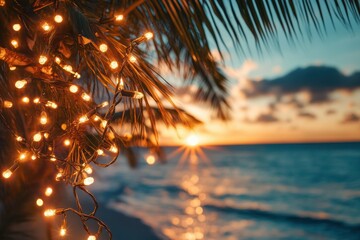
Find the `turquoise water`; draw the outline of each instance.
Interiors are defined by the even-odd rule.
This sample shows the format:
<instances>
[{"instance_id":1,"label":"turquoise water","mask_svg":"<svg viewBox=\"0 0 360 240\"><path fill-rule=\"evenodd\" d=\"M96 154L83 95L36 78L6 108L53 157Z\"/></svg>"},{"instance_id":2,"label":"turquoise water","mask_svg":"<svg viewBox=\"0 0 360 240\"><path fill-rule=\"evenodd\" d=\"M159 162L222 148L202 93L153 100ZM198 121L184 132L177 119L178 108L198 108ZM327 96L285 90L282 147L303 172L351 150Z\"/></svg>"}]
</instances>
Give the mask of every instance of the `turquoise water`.
<instances>
[{"instance_id":1,"label":"turquoise water","mask_svg":"<svg viewBox=\"0 0 360 240\"><path fill-rule=\"evenodd\" d=\"M181 154L171 157L166 165L158 164L148 167L144 161L137 170L129 170L124 159L119 159L116 167L101 172L96 190L101 201L107 201L109 208L139 217L168 238L179 240L189 240L204 239L208 240L269 239L360 239L360 143L333 143L331 144L295 144L239 146L225 146L202 149L204 156L185 156L180 162ZM174 152L177 148L165 148L168 155ZM139 150L139 156L148 154L143 150Z\"/></svg>"}]
</instances>

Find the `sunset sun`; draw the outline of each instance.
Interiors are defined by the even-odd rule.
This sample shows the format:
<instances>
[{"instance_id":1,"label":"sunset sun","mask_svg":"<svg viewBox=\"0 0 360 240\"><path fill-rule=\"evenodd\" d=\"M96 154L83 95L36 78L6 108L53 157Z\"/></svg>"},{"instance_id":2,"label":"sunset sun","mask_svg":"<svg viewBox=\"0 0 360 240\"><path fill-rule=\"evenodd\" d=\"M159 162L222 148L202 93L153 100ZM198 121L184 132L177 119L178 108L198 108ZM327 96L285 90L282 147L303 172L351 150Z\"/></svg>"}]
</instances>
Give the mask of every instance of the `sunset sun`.
<instances>
[{"instance_id":1,"label":"sunset sun","mask_svg":"<svg viewBox=\"0 0 360 240\"><path fill-rule=\"evenodd\" d=\"M191 146L189 147L194 147L198 145L199 143L199 139L197 135L189 135L186 139L186 145Z\"/></svg>"}]
</instances>

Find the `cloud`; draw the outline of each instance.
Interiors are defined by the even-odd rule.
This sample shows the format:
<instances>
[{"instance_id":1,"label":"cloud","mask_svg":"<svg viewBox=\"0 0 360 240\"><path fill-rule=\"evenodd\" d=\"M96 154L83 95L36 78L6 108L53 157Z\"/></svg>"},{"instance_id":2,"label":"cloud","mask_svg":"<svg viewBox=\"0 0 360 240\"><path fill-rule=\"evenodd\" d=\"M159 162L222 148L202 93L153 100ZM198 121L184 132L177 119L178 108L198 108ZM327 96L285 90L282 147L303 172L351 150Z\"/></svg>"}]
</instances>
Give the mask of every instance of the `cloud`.
<instances>
[{"instance_id":1,"label":"cloud","mask_svg":"<svg viewBox=\"0 0 360 240\"><path fill-rule=\"evenodd\" d=\"M298 116L301 117L309 119L316 119L316 115L312 113L304 111L302 111L298 113Z\"/></svg>"},{"instance_id":2,"label":"cloud","mask_svg":"<svg viewBox=\"0 0 360 240\"><path fill-rule=\"evenodd\" d=\"M348 123L351 123L360 122L360 116L355 113L347 113L344 117L344 119L340 122L344 124Z\"/></svg>"},{"instance_id":3,"label":"cloud","mask_svg":"<svg viewBox=\"0 0 360 240\"><path fill-rule=\"evenodd\" d=\"M309 103L322 103L331 101L329 94L337 90L344 90L350 92L360 87L360 72L356 72L350 76L345 76L335 68L322 66L312 66L305 68L299 68L281 77L270 80L252 81L245 86L241 91L249 98L270 95L274 95L280 98L284 95L295 94L304 92L309 94Z\"/></svg>"},{"instance_id":4,"label":"cloud","mask_svg":"<svg viewBox=\"0 0 360 240\"><path fill-rule=\"evenodd\" d=\"M336 110L332 109L329 109L326 111L326 115L332 115L336 113Z\"/></svg>"},{"instance_id":5,"label":"cloud","mask_svg":"<svg viewBox=\"0 0 360 240\"><path fill-rule=\"evenodd\" d=\"M246 59L240 67L236 68L229 67L225 67L224 71L228 77L236 79L241 81L249 75L249 73L257 69L258 68L258 64L254 61L250 59Z\"/></svg>"},{"instance_id":6,"label":"cloud","mask_svg":"<svg viewBox=\"0 0 360 240\"><path fill-rule=\"evenodd\" d=\"M271 113L262 113L260 114L253 120L246 120L246 122L251 123L273 123L281 121L275 116Z\"/></svg>"},{"instance_id":7,"label":"cloud","mask_svg":"<svg viewBox=\"0 0 360 240\"><path fill-rule=\"evenodd\" d=\"M278 74L282 72L283 70L281 66L279 65L277 65L273 67L272 70L273 73Z\"/></svg>"}]
</instances>

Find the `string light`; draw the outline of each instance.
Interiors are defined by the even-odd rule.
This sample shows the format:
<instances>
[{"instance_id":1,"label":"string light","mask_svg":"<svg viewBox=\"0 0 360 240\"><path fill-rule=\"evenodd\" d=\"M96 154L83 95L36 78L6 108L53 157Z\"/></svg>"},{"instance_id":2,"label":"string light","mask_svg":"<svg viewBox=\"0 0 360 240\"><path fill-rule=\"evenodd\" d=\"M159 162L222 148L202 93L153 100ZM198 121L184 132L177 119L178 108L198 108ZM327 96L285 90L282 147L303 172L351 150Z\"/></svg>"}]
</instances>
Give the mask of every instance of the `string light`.
<instances>
[{"instance_id":1,"label":"string light","mask_svg":"<svg viewBox=\"0 0 360 240\"><path fill-rule=\"evenodd\" d=\"M153 38L153 33L152 32L148 32L144 34L144 35L147 40L151 40L149 39Z\"/></svg>"},{"instance_id":2,"label":"string light","mask_svg":"<svg viewBox=\"0 0 360 240\"><path fill-rule=\"evenodd\" d=\"M20 142L24 140L21 136L17 136L16 139L19 143Z\"/></svg>"},{"instance_id":3,"label":"string light","mask_svg":"<svg viewBox=\"0 0 360 240\"><path fill-rule=\"evenodd\" d=\"M61 63L61 59L59 57L55 57L55 61L58 65L59 64Z\"/></svg>"},{"instance_id":4,"label":"string light","mask_svg":"<svg viewBox=\"0 0 360 240\"><path fill-rule=\"evenodd\" d=\"M60 234L59 232L60 236L62 236L62 237L66 235L66 229L63 225L60 230Z\"/></svg>"},{"instance_id":5,"label":"string light","mask_svg":"<svg viewBox=\"0 0 360 240\"><path fill-rule=\"evenodd\" d=\"M84 93L83 92L81 96L82 98L82 99L86 101L90 101L91 99L91 98L88 94Z\"/></svg>"},{"instance_id":6,"label":"string light","mask_svg":"<svg viewBox=\"0 0 360 240\"><path fill-rule=\"evenodd\" d=\"M52 154L49 160L53 162L55 162L57 160L55 156L53 155Z\"/></svg>"},{"instance_id":7,"label":"string light","mask_svg":"<svg viewBox=\"0 0 360 240\"><path fill-rule=\"evenodd\" d=\"M12 41L11 39L11 43L14 48L18 48L19 46L19 44L17 40L13 39Z\"/></svg>"},{"instance_id":8,"label":"string light","mask_svg":"<svg viewBox=\"0 0 360 240\"><path fill-rule=\"evenodd\" d=\"M41 141L42 137L41 133L36 133L33 137L33 141L37 142Z\"/></svg>"},{"instance_id":9,"label":"string light","mask_svg":"<svg viewBox=\"0 0 360 240\"><path fill-rule=\"evenodd\" d=\"M60 181L60 180L63 176L64 175L60 172L58 173L57 174L55 178L56 181Z\"/></svg>"},{"instance_id":10,"label":"string light","mask_svg":"<svg viewBox=\"0 0 360 240\"><path fill-rule=\"evenodd\" d=\"M15 82L15 87L19 89L23 88L28 82L26 81L28 80L19 80Z\"/></svg>"},{"instance_id":11,"label":"string light","mask_svg":"<svg viewBox=\"0 0 360 240\"><path fill-rule=\"evenodd\" d=\"M2 174L3 178L7 179L10 178L13 173L10 169L8 169L4 171L3 172Z\"/></svg>"},{"instance_id":12,"label":"string light","mask_svg":"<svg viewBox=\"0 0 360 240\"><path fill-rule=\"evenodd\" d=\"M47 62L48 58L46 56L42 55L39 57L38 63L39 61L39 64L43 65Z\"/></svg>"},{"instance_id":13,"label":"string light","mask_svg":"<svg viewBox=\"0 0 360 240\"><path fill-rule=\"evenodd\" d=\"M131 55L129 58L129 61L132 63L136 62L136 60L137 60L135 56Z\"/></svg>"},{"instance_id":14,"label":"string light","mask_svg":"<svg viewBox=\"0 0 360 240\"><path fill-rule=\"evenodd\" d=\"M56 212L56 210L54 209L46 209L44 212L44 216L46 217L50 217L55 216Z\"/></svg>"},{"instance_id":15,"label":"string light","mask_svg":"<svg viewBox=\"0 0 360 240\"><path fill-rule=\"evenodd\" d=\"M101 149L98 149L97 152L98 155L103 155L104 153L105 152Z\"/></svg>"},{"instance_id":16,"label":"string light","mask_svg":"<svg viewBox=\"0 0 360 240\"><path fill-rule=\"evenodd\" d=\"M109 150L110 151L114 153L117 153L118 152L118 148L116 146L112 145Z\"/></svg>"},{"instance_id":17,"label":"string light","mask_svg":"<svg viewBox=\"0 0 360 240\"><path fill-rule=\"evenodd\" d=\"M154 164L156 160L154 156L152 155L148 155L150 156L147 156L146 160L147 164L152 165Z\"/></svg>"},{"instance_id":18,"label":"string light","mask_svg":"<svg viewBox=\"0 0 360 240\"><path fill-rule=\"evenodd\" d=\"M119 14L115 16L115 20L118 21L122 21L124 18L125 17L121 14Z\"/></svg>"},{"instance_id":19,"label":"string light","mask_svg":"<svg viewBox=\"0 0 360 240\"><path fill-rule=\"evenodd\" d=\"M107 126L108 122L105 120L101 121L100 127L101 126L103 128L105 128Z\"/></svg>"},{"instance_id":20,"label":"string light","mask_svg":"<svg viewBox=\"0 0 360 240\"><path fill-rule=\"evenodd\" d=\"M44 137L47 139L49 137L49 133L45 132L47 133L44 133Z\"/></svg>"},{"instance_id":21,"label":"string light","mask_svg":"<svg viewBox=\"0 0 360 240\"><path fill-rule=\"evenodd\" d=\"M27 154L25 153L21 153L19 156L19 160L22 161L26 160L26 158Z\"/></svg>"},{"instance_id":22,"label":"string light","mask_svg":"<svg viewBox=\"0 0 360 240\"><path fill-rule=\"evenodd\" d=\"M51 101L47 101L46 105L44 106L49 107L50 107L54 109L56 109L58 107L57 104Z\"/></svg>"},{"instance_id":23,"label":"string light","mask_svg":"<svg viewBox=\"0 0 360 240\"><path fill-rule=\"evenodd\" d=\"M69 146L71 143L72 142L68 139L66 139L65 141L64 139L64 144L65 146Z\"/></svg>"},{"instance_id":24,"label":"string light","mask_svg":"<svg viewBox=\"0 0 360 240\"><path fill-rule=\"evenodd\" d=\"M103 43L99 45L99 50L104 53L108 50L108 46L104 43Z\"/></svg>"},{"instance_id":25,"label":"string light","mask_svg":"<svg viewBox=\"0 0 360 240\"><path fill-rule=\"evenodd\" d=\"M7 108L11 108L13 105L14 104L10 101L5 100L3 103L4 107Z\"/></svg>"},{"instance_id":26,"label":"string light","mask_svg":"<svg viewBox=\"0 0 360 240\"><path fill-rule=\"evenodd\" d=\"M91 167L92 166L87 165L84 169L84 171L88 174L92 174L93 170Z\"/></svg>"},{"instance_id":27,"label":"string light","mask_svg":"<svg viewBox=\"0 0 360 240\"><path fill-rule=\"evenodd\" d=\"M40 123L43 125L47 124L48 121L46 112L44 111L41 112Z\"/></svg>"},{"instance_id":28,"label":"string light","mask_svg":"<svg viewBox=\"0 0 360 240\"><path fill-rule=\"evenodd\" d=\"M57 23L59 23L63 22L63 17L60 15L55 15L54 17L54 21Z\"/></svg>"},{"instance_id":29,"label":"string light","mask_svg":"<svg viewBox=\"0 0 360 240\"><path fill-rule=\"evenodd\" d=\"M16 66L9 66L9 69L12 71L16 70Z\"/></svg>"},{"instance_id":30,"label":"string light","mask_svg":"<svg viewBox=\"0 0 360 240\"><path fill-rule=\"evenodd\" d=\"M36 104L40 103L40 98L36 98L32 101Z\"/></svg>"},{"instance_id":31,"label":"string light","mask_svg":"<svg viewBox=\"0 0 360 240\"><path fill-rule=\"evenodd\" d=\"M94 235L90 235L87 239L88 240L96 240L97 239Z\"/></svg>"},{"instance_id":32,"label":"string light","mask_svg":"<svg viewBox=\"0 0 360 240\"><path fill-rule=\"evenodd\" d=\"M70 65L65 65L64 64L63 69L69 72L72 72L73 70L72 66Z\"/></svg>"},{"instance_id":33,"label":"string light","mask_svg":"<svg viewBox=\"0 0 360 240\"><path fill-rule=\"evenodd\" d=\"M1 7L5 6L6 3L5 0L0 0L0 5Z\"/></svg>"},{"instance_id":34,"label":"string light","mask_svg":"<svg viewBox=\"0 0 360 240\"><path fill-rule=\"evenodd\" d=\"M45 191L45 195L48 197L52 195L53 191L54 190L50 187L47 187Z\"/></svg>"},{"instance_id":35,"label":"string light","mask_svg":"<svg viewBox=\"0 0 360 240\"><path fill-rule=\"evenodd\" d=\"M72 93L74 93L78 92L78 88L79 90L78 86L74 85L72 85L69 87L69 91Z\"/></svg>"},{"instance_id":36,"label":"string light","mask_svg":"<svg viewBox=\"0 0 360 240\"><path fill-rule=\"evenodd\" d=\"M27 103L31 102L29 101L31 100L27 97L23 97L22 100L22 102Z\"/></svg>"},{"instance_id":37,"label":"string light","mask_svg":"<svg viewBox=\"0 0 360 240\"><path fill-rule=\"evenodd\" d=\"M110 65L111 68L114 69L118 68L118 62L114 60L114 61L111 62Z\"/></svg>"},{"instance_id":38,"label":"string light","mask_svg":"<svg viewBox=\"0 0 360 240\"><path fill-rule=\"evenodd\" d=\"M40 207L43 206L44 202L41 198L38 198L36 201L36 205Z\"/></svg>"},{"instance_id":39,"label":"string light","mask_svg":"<svg viewBox=\"0 0 360 240\"><path fill-rule=\"evenodd\" d=\"M43 30L47 32L51 30L51 26L46 22L45 21L41 27L43 28Z\"/></svg>"},{"instance_id":40,"label":"string light","mask_svg":"<svg viewBox=\"0 0 360 240\"><path fill-rule=\"evenodd\" d=\"M36 158L36 155L32 155L31 158L32 160L36 160L37 156Z\"/></svg>"},{"instance_id":41,"label":"string light","mask_svg":"<svg viewBox=\"0 0 360 240\"><path fill-rule=\"evenodd\" d=\"M92 177L88 177L83 180L83 184L87 186L93 184L94 182L94 178Z\"/></svg>"},{"instance_id":42,"label":"string light","mask_svg":"<svg viewBox=\"0 0 360 240\"><path fill-rule=\"evenodd\" d=\"M85 114L83 117L82 115L79 119L79 123L83 123L89 120L87 116Z\"/></svg>"},{"instance_id":43,"label":"string light","mask_svg":"<svg viewBox=\"0 0 360 240\"><path fill-rule=\"evenodd\" d=\"M17 23L12 26L12 27L14 31L20 31L21 27L21 25Z\"/></svg>"}]
</instances>

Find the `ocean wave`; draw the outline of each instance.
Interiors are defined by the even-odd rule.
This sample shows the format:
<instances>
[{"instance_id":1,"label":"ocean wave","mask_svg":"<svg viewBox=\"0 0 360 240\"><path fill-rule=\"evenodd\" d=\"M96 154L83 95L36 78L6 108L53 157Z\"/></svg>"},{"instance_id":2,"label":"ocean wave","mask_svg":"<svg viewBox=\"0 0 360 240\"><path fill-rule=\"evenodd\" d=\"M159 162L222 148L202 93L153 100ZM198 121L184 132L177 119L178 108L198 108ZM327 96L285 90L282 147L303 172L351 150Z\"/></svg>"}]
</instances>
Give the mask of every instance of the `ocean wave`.
<instances>
[{"instance_id":1,"label":"ocean wave","mask_svg":"<svg viewBox=\"0 0 360 240\"><path fill-rule=\"evenodd\" d=\"M296 224L301 224L322 225L328 227L334 228L354 231L360 234L360 224L352 224L342 221L336 219L328 218L322 215L316 216L315 214L307 215L296 214L290 213L284 213L274 212L262 209L242 208L238 208L230 206L221 206L214 204L207 204L203 206L209 210L214 210L218 212L231 213L240 215L251 218L257 219L261 219L275 221L279 221L288 222Z\"/></svg>"}]
</instances>

